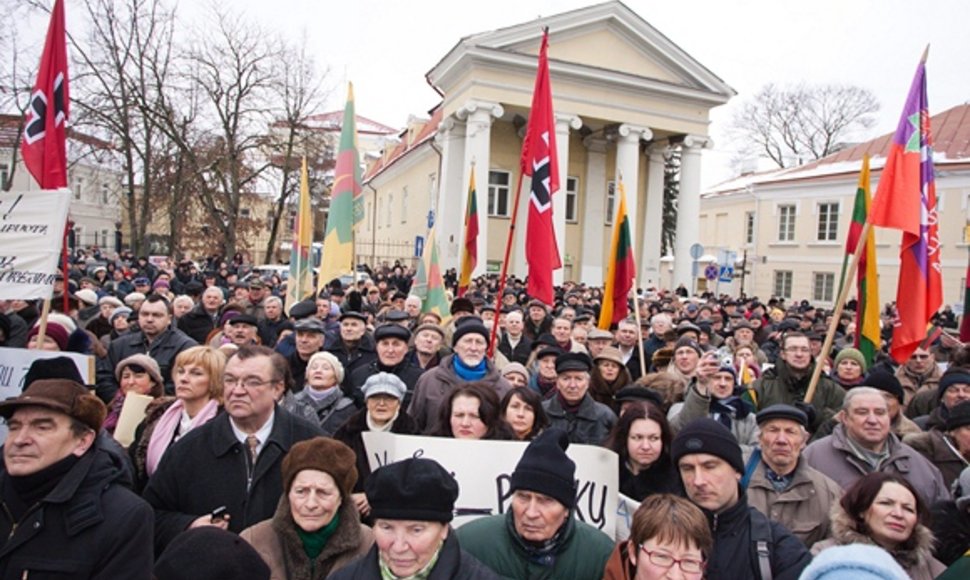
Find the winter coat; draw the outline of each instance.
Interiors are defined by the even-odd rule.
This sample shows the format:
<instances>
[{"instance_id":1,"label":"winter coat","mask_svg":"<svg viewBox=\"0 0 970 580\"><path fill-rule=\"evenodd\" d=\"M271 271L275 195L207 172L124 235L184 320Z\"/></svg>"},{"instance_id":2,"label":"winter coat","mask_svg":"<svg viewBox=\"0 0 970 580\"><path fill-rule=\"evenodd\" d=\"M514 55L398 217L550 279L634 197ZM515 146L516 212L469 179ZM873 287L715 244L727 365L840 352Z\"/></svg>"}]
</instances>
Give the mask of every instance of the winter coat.
<instances>
[{"instance_id":1,"label":"winter coat","mask_svg":"<svg viewBox=\"0 0 970 580\"><path fill-rule=\"evenodd\" d=\"M559 546L555 551L554 560L550 567L530 559L520 540L510 533L512 512L505 514L483 517L464 524L458 531L458 536L466 550L503 578L558 580L597 580L601 578L613 546L611 538L591 525L577 520L570 514L570 521Z\"/></svg>"},{"instance_id":2,"label":"winter coat","mask_svg":"<svg viewBox=\"0 0 970 580\"><path fill-rule=\"evenodd\" d=\"M904 404L908 405L916 394L923 391L936 391L938 387L939 381L942 373L938 365L933 364L929 371L923 375L919 375L909 370L905 364L896 369L895 375L902 385L904 393Z\"/></svg>"},{"instance_id":3,"label":"winter coat","mask_svg":"<svg viewBox=\"0 0 970 580\"><path fill-rule=\"evenodd\" d=\"M270 580L322 580L367 552L374 543L373 531L361 523L355 505L348 498L344 499L338 511L340 520L334 533L328 540L321 553L311 562L304 550L302 542L297 532L297 525L293 520L287 494L283 494L273 517L242 531L239 536L255 548L271 571Z\"/></svg>"},{"instance_id":4,"label":"winter coat","mask_svg":"<svg viewBox=\"0 0 970 580\"><path fill-rule=\"evenodd\" d=\"M619 489L622 494L638 502L642 502L648 496L660 493L669 493L683 497L685 496L682 480L678 471L672 462L668 454L662 454L660 458L649 468L634 475L623 461L619 465Z\"/></svg>"},{"instance_id":5,"label":"winter coat","mask_svg":"<svg viewBox=\"0 0 970 580\"><path fill-rule=\"evenodd\" d=\"M217 327L220 315L220 311L216 311L215 315L211 315L206 311L201 303L198 303L178 320L178 328L198 343L203 344L210 333Z\"/></svg>"},{"instance_id":6,"label":"winter coat","mask_svg":"<svg viewBox=\"0 0 970 580\"><path fill-rule=\"evenodd\" d=\"M95 444L63 477L50 493L27 512L18 523L11 521L8 509L0 510L0 537L4 538L0 553L0 579L37 578L55 578L121 580L143 580L150 577L153 564L152 545L153 511L148 504L121 484L125 476L119 460ZM0 488L11 485L6 469L0 465Z\"/></svg>"},{"instance_id":7,"label":"winter coat","mask_svg":"<svg viewBox=\"0 0 970 580\"><path fill-rule=\"evenodd\" d=\"M531 353L532 340L524 334L521 335L519 341L513 349L507 334L502 332L502 336L498 343L498 351L502 353L510 362L518 362L521 364L526 365Z\"/></svg>"},{"instance_id":8,"label":"winter coat","mask_svg":"<svg viewBox=\"0 0 970 580\"><path fill-rule=\"evenodd\" d=\"M496 574L473 556L461 548L454 529L451 529L440 550L437 561L426 580L501 580ZM382 577L380 569L378 548L375 544L365 555L339 570L330 576L330 580L377 580Z\"/></svg>"},{"instance_id":9,"label":"winter coat","mask_svg":"<svg viewBox=\"0 0 970 580\"><path fill-rule=\"evenodd\" d=\"M631 543L627 541L617 543L608 559L602 578L602 580L633 580L636 575L636 570L630 563L629 554L629 550Z\"/></svg>"},{"instance_id":10,"label":"winter coat","mask_svg":"<svg viewBox=\"0 0 970 580\"><path fill-rule=\"evenodd\" d=\"M438 366L423 373L417 382L407 413L414 419L420 433L428 433L436 430L440 407L457 387L467 382L457 375L453 367L453 358L458 355L453 354L444 357ZM486 375L479 381L493 388L500 399L511 389L511 385L502 377L491 361L486 361Z\"/></svg>"},{"instance_id":11,"label":"winter coat","mask_svg":"<svg viewBox=\"0 0 970 580\"><path fill-rule=\"evenodd\" d=\"M696 384L692 384L687 391L684 402L673 405L668 413L669 420L672 436L679 432L685 425L694 419L711 416L710 409L713 397L701 395L697 388ZM750 412L742 418L732 418L730 430L740 444L743 452L747 452L754 447L758 445L760 430L757 424L755 413ZM745 403L745 407L750 410L749 404Z\"/></svg>"},{"instance_id":12,"label":"winter coat","mask_svg":"<svg viewBox=\"0 0 970 580\"><path fill-rule=\"evenodd\" d=\"M937 390L931 389L929 390L921 390L915 396L911 398L905 411L905 415L912 419L930 415L940 407L940 401Z\"/></svg>"},{"instance_id":13,"label":"winter coat","mask_svg":"<svg viewBox=\"0 0 970 580\"><path fill-rule=\"evenodd\" d=\"M797 401L803 401L812 375L814 363L806 370L806 375L799 377L794 376L784 361L779 360L775 367L767 370L761 378L752 382L751 386L756 398L755 403L758 410L780 403L792 405ZM813 431L841 410L845 392L842 388L828 377L821 374L812 402L816 412L816 418L809 430Z\"/></svg>"},{"instance_id":14,"label":"winter coat","mask_svg":"<svg viewBox=\"0 0 970 580\"><path fill-rule=\"evenodd\" d=\"M330 438L357 410L352 399L344 395L339 387L334 387L326 397L318 402L309 395L308 388L296 393L287 393L282 403L282 407L292 414L309 422L319 425L324 435Z\"/></svg>"},{"instance_id":15,"label":"winter coat","mask_svg":"<svg viewBox=\"0 0 970 580\"><path fill-rule=\"evenodd\" d=\"M120 387L115 376L115 369L119 362L134 354L147 354L158 363L161 375L164 381L165 394L174 395L174 385L171 375L175 357L184 350L197 345L196 341L179 330L169 328L156 337L150 344L141 331L125 334L112 341L108 349L108 355L104 361L105 364L97 366L96 381L96 395L108 404Z\"/></svg>"},{"instance_id":16,"label":"winter coat","mask_svg":"<svg viewBox=\"0 0 970 580\"><path fill-rule=\"evenodd\" d=\"M84 328L95 335L99 339L104 336L109 335L114 328L106 317L100 315L90 320Z\"/></svg>"},{"instance_id":17,"label":"winter coat","mask_svg":"<svg viewBox=\"0 0 970 580\"><path fill-rule=\"evenodd\" d=\"M356 464L358 476L353 492L359 493L364 491L364 483L371 473L370 465L362 437L362 433L370 430L367 423L367 410L363 409L358 411L353 415L334 433L333 438L344 443L356 453ZM415 421L401 408L390 429L390 433L410 435L418 433Z\"/></svg>"},{"instance_id":18,"label":"winter coat","mask_svg":"<svg viewBox=\"0 0 970 580\"><path fill-rule=\"evenodd\" d=\"M294 443L322 435L319 427L293 416L277 405L271 432L258 457L249 483L248 449L235 436L227 413L222 413L206 424L191 431L166 451L142 495L155 509L155 543L157 554L195 520L221 506L225 506L230 517L229 530L237 533L273 515L283 491L281 461Z\"/></svg>"},{"instance_id":19,"label":"winter coat","mask_svg":"<svg viewBox=\"0 0 970 580\"><path fill-rule=\"evenodd\" d=\"M364 397L361 389L369 377L380 372L386 372L395 375L405 383L407 390L402 406L406 409L412 396L418 380L425 371L421 368L413 365L406 359L392 367L384 366L378 358L364 366L356 369L353 373L350 381L351 389L346 392L354 401L358 409L364 407Z\"/></svg>"},{"instance_id":20,"label":"winter coat","mask_svg":"<svg viewBox=\"0 0 970 580\"><path fill-rule=\"evenodd\" d=\"M374 340L370 334L364 334L354 348L348 348L343 340L338 334L335 341L326 340L324 350L334 355L344 367L344 379L341 385L344 392L351 392L351 378L355 370L365 366L377 359Z\"/></svg>"},{"instance_id":21,"label":"winter coat","mask_svg":"<svg viewBox=\"0 0 970 580\"><path fill-rule=\"evenodd\" d=\"M784 526L807 547L829 537L830 533L830 510L840 499L843 492L836 482L808 465L803 459L799 459L794 471L791 483L784 491L778 492L767 479L765 462L761 461L754 471L749 482L747 491L748 503L771 520Z\"/></svg>"},{"instance_id":22,"label":"winter coat","mask_svg":"<svg viewBox=\"0 0 970 580\"><path fill-rule=\"evenodd\" d=\"M932 508L932 530L936 540L935 557L945 565L950 565L959 560L970 548L970 510L959 510L956 504L952 499L935 503Z\"/></svg>"},{"instance_id":23,"label":"winter coat","mask_svg":"<svg viewBox=\"0 0 970 580\"><path fill-rule=\"evenodd\" d=\"M617 421L617 417L610 408L593 400L589 393L586 393L576 412L572 413L565 411L558 396L553 397L543 402L542 405L550 421L549 427L554 427L562 429L566 432L571 443L597 445L603 444Z\"/></svg>"},{"instance_id":24,"label":"winter coat","mask_svg":"<svg viewBox=\"0 0 970 580\"><path fill-rule=\"evenodd\" d=\"M757 510L749 506L744 490L739 490L738 503L716 514L702 508L708 519L714 539L713 549L706 567L706 580L761 579L757 549L757 540L752 535L753 525L767 526L770 531L769 560L773 580L796 580L812 559L807 548L781 524L769 520Z\"/></svg>"},{"instance_id":25,"label":"winter coat","mask_svg":"<svg viewBox=\"0 0 970 580\"><path fill-rule=\"evenodd\" d=\"M859 458L850 446L844 426L840 424L833 431L831 435L809 445L803 452L803 459L811 466L832 479L845 490L852 486L856 481L874 470L866 462ZM889 456L882 464L879 471L895 473L905 478L922 494L930 506L938 500L949 499L950 496L939 470L919 453L890 433L887 443L889 447Z\"/></svg>"},{"instance_id":26,"label":"winter coat","mask_svg":"<svg viewBox=\"0 0 970 580\"><path fill-rule=\"evenodd\" d=\"M955 446L942 431L935 429L926 432L910 435L904 438L903 442L916 450L940 470L945 485L948 490L953 481L959 478L961 471L970 465L957 450Z\"/></svg>"},{"instance_id":27,"label":"winter coat","mask_svg":"<svg viewBox=\"0 0 970 580\"><path fill-rule=\"evenodd\" d=\"M888 552L913 580L932 580L945 570L945 566L932 556L933 542L933 535L929 528L918 523L913 532L916 538L915 545L911 547L898 546L896 550ZM851 544L878 545L871 537L858 531L853 517L846 513L840 504L836 504L833 510L831 518L832 538L815 544L810 551L815 555L830 547Z\"/></svg>"},{"instance_id":28,"label":"winter coat","mask_svg":"<svg viewBox=\"0 0 970 580\"><path fill-rule=\"evenodd\" d=\"M899 414L890 422L890 431L900 439L905 440L906 435L925 432L916 423L904 415L901 408ZM812 435L809 441L810 443L823 438L831 434L835 427L839 422L837 418L833 417L821 425Z\"/></svg>"}]
</instances>

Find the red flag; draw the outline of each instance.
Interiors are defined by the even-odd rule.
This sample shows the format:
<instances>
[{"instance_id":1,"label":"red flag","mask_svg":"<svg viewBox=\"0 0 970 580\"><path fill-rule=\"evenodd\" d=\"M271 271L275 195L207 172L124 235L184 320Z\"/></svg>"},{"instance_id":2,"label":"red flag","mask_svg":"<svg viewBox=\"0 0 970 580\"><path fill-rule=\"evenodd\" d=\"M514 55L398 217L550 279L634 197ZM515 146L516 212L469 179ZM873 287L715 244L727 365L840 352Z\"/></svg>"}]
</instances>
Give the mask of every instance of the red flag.
<instances>
[{"instance_id":1,"label":"red flag","mask_svg":"<svg viewBox=\"0 0 970 580\"><path fill-rule=\"evenodd\" d=\"M925 55L918 67L896 131L894 135L872 204L869 219L873 225L902 230L900 250L900 271L897 294L898 321L894 323L890 354L900 364L908 359L924 339L929 322L942 305L942 282L933 155L926 87Z\"/></svg>"},{"instance_id":2,"label":"red flag","mask_svg":"<svg viewBox=\"0 0 970 580\"><path fill-rule=\"evenodd\" d=\"M520 168L524 175L532 176L526 239L526 257L528 265L528 278L527 291L530 296L550 305L554 302L552 272L562 266L554 230L552 196L559 190L559 175L555 131L555 124L547 58L548 30L545 30L541 44L538 67L530 115L520 161Z\"/></svg>"},{"instance_id":3,"label":"red flag","mask_svg":"<svg viewBox=\"0 0 970 580\"><path fill-rule=\"evenodd\" d=\"M29 101L21 147L21 151L26 167L42 189L54 189L67 186L66 155L66 124L69 116L68 64L67 57L63 0L56 0L52 11L44 49L35 85Z\"/></svg>"}]
</instances>

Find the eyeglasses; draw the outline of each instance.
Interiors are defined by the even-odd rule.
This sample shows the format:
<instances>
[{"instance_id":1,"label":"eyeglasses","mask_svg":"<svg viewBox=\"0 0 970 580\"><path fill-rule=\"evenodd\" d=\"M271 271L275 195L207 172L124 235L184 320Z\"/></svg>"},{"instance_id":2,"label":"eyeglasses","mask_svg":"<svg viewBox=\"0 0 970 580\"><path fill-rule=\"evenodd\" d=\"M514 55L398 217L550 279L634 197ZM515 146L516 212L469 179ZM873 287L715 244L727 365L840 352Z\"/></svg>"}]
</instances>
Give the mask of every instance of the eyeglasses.
<instances>
[{"instance_id":1,"label":"eyeglasses","mask_svg":"<svg viewBox=\"0 0 970 580\"><path fill-rule=\"evenodd\" d=\"M911 358L915 360L924 360L928 359L932 355L928 354L914 354L910 356L912 357Z\"/></svg>"},{"instance_id":2,"label":"eyeglasses","mask_svg":"<svg viewBox=\"0 0 970 580\"><path fill-rule=\"evenodd\" d=\"M676 559L665 553L649 550L641 543L640 550L647 554L651 563L659 567L666 568L671 568L676 563L684 573L692 574L701 573L705 567L705 561L691 558L680 559Z\"/></svg>"},{"instance_id":3,"label":"eyeglasses","mask_svg":"<svg viewBox=\"0 0 970 580\"><path fill-rule=\"evenodd\" d=\"M233 388L240 384L247 389L255 389L276 382L275 380L263 380L257 377L251 377L241 378L230 376L226 376L223 380L223 386Z\"/></svg>"}]
</instances>

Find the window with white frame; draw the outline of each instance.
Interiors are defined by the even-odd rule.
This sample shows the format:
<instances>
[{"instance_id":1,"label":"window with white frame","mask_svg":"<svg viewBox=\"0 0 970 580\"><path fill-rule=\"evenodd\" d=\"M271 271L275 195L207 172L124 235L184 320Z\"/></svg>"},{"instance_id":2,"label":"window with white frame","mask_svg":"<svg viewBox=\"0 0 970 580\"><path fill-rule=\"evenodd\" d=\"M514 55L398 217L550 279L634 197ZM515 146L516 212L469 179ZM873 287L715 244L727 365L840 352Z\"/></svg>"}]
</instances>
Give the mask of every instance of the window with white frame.
<instances>
[{"instance_id":1,"label":"window with white frame","mask_svg":"<svg viewBox=\"0 0 970 580\"><path fill-rule=\"evenodd\" d=\"M81 200L82 196L84 180L82 177L76 177L74 181L73 195L75 200Z\"/></svg>"},{"instance_id":2,"label":"window with white frame","mask_svg":"<svg viewBox=\"0 0 970 580\"><path fill-rule=\"evenodd\" d=\"M567 177L566 183L565 214L565 221L572 223L578 222L578 178L574 177Z\"/></svg>"},{"instance_id":3,"label":"window with white frame","mask_svg":"<svg viewBox=\"0 0 970 580\"><path fill-rule=\"evenodd\" d=\"M407 211L409 192L408 194L408 189L405 185L402 190L401 211L401 223L406 225L407 221Z\"/></svg>"},{"instance_id":4,"label":"window with white frame","mask_svg":"<svg viewBox=\"0 0 970 580\"><path fill-rule=\"evenodd\" d=\"M616 194L615 189L615 182L610 180L607 184L607 189L605 215L605 225L612 225L614 218Z\"/></svg>"},{"instance_id":5,"label":"window with white frame","mask_svg":"<svg viewBox=\"0 0 970 580\"><path fill-rule=\"evenodd\" d=\"M834 297L834 289L835 277L834 273L822 272L815 272L813 275L813 301L832 302Z\"/></svg>"},{"instance_id":6,"label":"window with white frame","mask_svg":"<svg viewBox=\"0 0 970 580\"><path fill-rule=\"evenodd\" d=\"M488 216L506 217L510 216L509 200L510 190L510 172L490 170L488 174Z\"/></svg>"},{"instance_id":7,"label":"window with white frame","mask_svg":"<svg viewBox=\"0 0 970 580\"><path fill-rule=\"evenodd\" d=\"M750 245L754 243L755 216L755 212L751 211L745 213L744 220L744 228L745 244Z\"/></svg>"},{"instance_id":8,"label":"window with white frame","mask_svg":"<svg viewBox=\"0 0 970 580\"><path fill-rule=\"evenodd\" d=\"M792 271L775 270L774 273L773 296L781 298L790 299L792 294L792 287L793 275Z\"/></svg>"},{"instance_id":9,"label":"window with white frame","mask_svg":"<svg viewBox=\"0 0 970 580\"><path fill-rule=\"evenodd\" d=\"M433 173L428 175L428 187L429 205L429 209L436 214L437 196L437 175Z\"/></svg>"},{"instance_id":10,"label":"window with white frame","mask_svg":"<svg viewBox=\"0 0 970 580\"><path fill-rule=\"evenodd\" d=\"M778 242L790 242L795 240L795 229L796 205L780 205L778 208Z\"/></svg>"},{"instance_id":11,"label":"window with white frame","mask_svg":"<svg viewBox=\"0 0 970 580\"><path fill-rule=\"evenodd\" d=\"M108 229L101 229L101 240L99 245L104 248L107 248L109 245L109 237L110 233Z\"/></svg>"},{"instance_id":12,"label":"window with white frame","mask_svg":"<svg viewBox=\"0 0 970 580\"><path fill-rule=\"evenodd\" d=\"M835 202L829 203L820 203L817 207L818 218L817 227L817 241L837 241L839 212L839 203Z\"/></svg>"},{"instance_id":13,"label":"window with white frame","mask_svg":"<svg viewBox=\"0 0 970 580\"><path fill-rule=\"evenodd\" d=\"M101 184L101 204L105 205L109 203L110 189L109 183L105 182Z\"/></svg>"}]
</instances>

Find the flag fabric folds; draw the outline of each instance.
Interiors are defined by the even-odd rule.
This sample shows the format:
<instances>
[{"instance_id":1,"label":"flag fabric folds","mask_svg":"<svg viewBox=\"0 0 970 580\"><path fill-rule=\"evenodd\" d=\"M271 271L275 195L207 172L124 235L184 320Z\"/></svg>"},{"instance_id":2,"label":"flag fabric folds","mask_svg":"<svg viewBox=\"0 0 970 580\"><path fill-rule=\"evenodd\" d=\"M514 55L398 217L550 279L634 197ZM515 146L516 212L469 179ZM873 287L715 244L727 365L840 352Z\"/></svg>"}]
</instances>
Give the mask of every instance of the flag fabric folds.
<instances>
[{"instance_id":1,"label":"flag fabric folds","mask_svg":"<svg viewBox=\"0 0 970 580\"><path fill-rule=\"evenodd\" d=\"M64 1L57 0L52 10L44 48L35 84L29 100L21 144L21 153L26 167L42 189L55 189L67 186L66 135L66 125L69 118L69 92L67 52L66 47Z\"/></svg>"},{"instance_id":2,"label":"flag fabric folds","mask_svg":"<svg viewBox=\"0 0 970 580\"><path fill-rule=\"evenodd\" d=\"M335 173L324 240L323 251L317 287L321 290L333 279L353 272L353 229L355 224L362 219L363 213L359 206L362 201L362 176L357 145L353 85L349 83L335 168Z\"/></svg>"},{"instance_id":3,"label":"flag fabric folds","mask_svg":"<svg viewBox=\"0 0 970 580\"><path fill-rule=\"evenodd\" d=\"M429 233L421 259L418 264L411 293L422 299L422 312L434 312L446 322L450 316L450 304L445 289L439 261L439 256L433 228Z\"/></svg>"},{"instance_id":4,"label":"flag fabric folds","mask_svg":"<svg viewBox=\"0 0 970 580\"><path fill-rule=\"evenodd\" d=\"M475 167L472 163L470 174L470 180L464 226L464 241L461 266L461 273L459 279L457 297L463 296L469 287L473 273L478 261L477 242L478 244L479 225L475 179Z\"/></svg>"},{"instance_id":5,"label":"flag fabric folds","mask_svg":"<svg viewBox=\"0 0 970 580\"><path fill-rule=\"evenodd\" d=\"M520 168L523 174L532 177L526 236L526 258L528 266L527 292L532 297L550 305L554 304L553 271L562 267L554 230L552 197L559 189L559 173L555 133L554 111L552 101L547 54L549 30L545 30L542 40L532 104L520 161Z\"/></svg>"},{"instance_id":6,"label":"flag fabric folds","mask_svg":"<svg viewBox=\"0 0 970 580\"><path fill-rule=\"evenodd\" d=\"M925 58L919 64L896 131L892 139L885 166L882 172L872 205L870 221L873 225L901 230L900 270L897 294L898 319L894 324L890 353L897 362L901 363L908 359L925 337L928 323L942 305L942 285L937 213L937 202L932 155L932 144L926 88Z\"/></svg>"},{"instance_id":7,"label":"flag fabric folds","mask_svg":"<svg viewBox=\"0 0 970 580\"><path fill-rule=\"evenodd\" d=\"M610 251L609 262L603 297L603 302L598 323L599 328L608 330L612 324L616 324L626 318L629 312L628 301L628 296L633 284L636 270L632 247L630 229L626 206L625 190L621 180L618 185L619 205L615 219Z\"/></svg>"},{"instance_id":8,"label":"flag fabric folds","mask_svg":"<svg viewBox=\"0 0 970 580\"><path fill-rule=\"evenodd\" d=\"M285 307L288 313L291 306L313 294L312 265L311 251L313 232L312 214L310 207L310 194L309 190L307 161L305 156L302 161L301 174L301 184L298 203L298 210L294 224L293 239L291 252L289 276Z\"/></svg>"},{"instance_id":9,"label":"flag fabric folds","mask_svg":"<svg viewBox=\"0 0 970 580\"><path fill-rule=\"evenodd\" d=\"M875 355L881 347L880 324L880 306L878 292L878 279L876 268L874 230L870 228L865 239L860 240L869 209L870 201L870 176L869 155L863 159L846 246L846 256L853 256L859 243L864 243L865 247L860 255L856 271L857 307L856 318L855 345L863 354L870 369L873 363Z\"/></svg>"},{"instance_id":10,"label":"flag fabric folds","mask_svg":"<svg viewBox=\"0 0 970 580\"><path fill-rule=\"evenodd\" d=\"M965 288L964 305L959 332L959 337L962 342L966 343L970 342L970 263L968 263L965 279Z\"/></svg>"}]
</instances>

